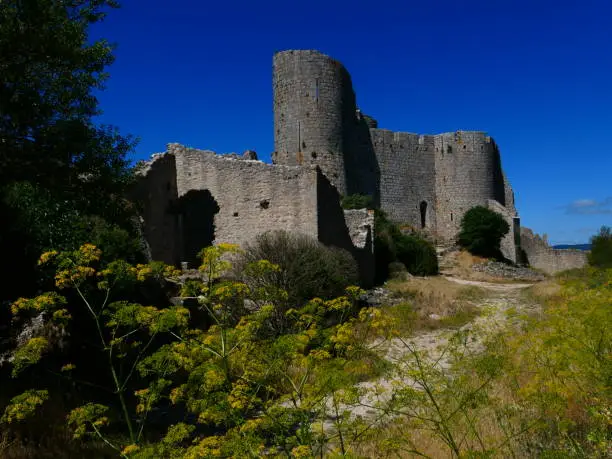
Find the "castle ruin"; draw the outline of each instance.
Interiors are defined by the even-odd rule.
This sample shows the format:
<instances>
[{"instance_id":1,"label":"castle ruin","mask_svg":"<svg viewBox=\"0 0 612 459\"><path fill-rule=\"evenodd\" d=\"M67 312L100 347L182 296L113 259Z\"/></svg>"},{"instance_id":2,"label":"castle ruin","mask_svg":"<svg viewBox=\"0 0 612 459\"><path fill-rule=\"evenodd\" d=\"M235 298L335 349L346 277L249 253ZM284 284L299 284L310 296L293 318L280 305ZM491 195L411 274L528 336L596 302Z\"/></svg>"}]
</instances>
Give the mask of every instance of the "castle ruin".
<instances>
[{"instance_id":1,"label":"castle ruin","mask_svg":"<svg viewBox=\"0 0 612 459\"><path fill-rule=\"evenodd\" d=\"M502 242L502 252L507 259L517 261L520 249L520 222L514 203L514 193L502 169L499 150L493 139L482 132L460 131L435 135L424 135L380 129L375 119L359 111L349 73L341 63L315 50L290 50L274 54L273 62L274 124L274 151L271 165L257 160L253 151L243 155L222 155L170 143L165 153L155 155L142 172L136 198L143 204L144 233L153 258L170 263L195 262L197 252L208 244L222 242L244 244L260 233L270 230L297 231L315 237L324 243L350 250L359 262L366 282L373 277L373 213L369 211L342 211L340 197L353 194L369 195L392 221L424 231L442 240L451 240L457 235L462 217L471 207L482 205L500 213L510 225L510 232Z\"/></svg>"}]
</instances>

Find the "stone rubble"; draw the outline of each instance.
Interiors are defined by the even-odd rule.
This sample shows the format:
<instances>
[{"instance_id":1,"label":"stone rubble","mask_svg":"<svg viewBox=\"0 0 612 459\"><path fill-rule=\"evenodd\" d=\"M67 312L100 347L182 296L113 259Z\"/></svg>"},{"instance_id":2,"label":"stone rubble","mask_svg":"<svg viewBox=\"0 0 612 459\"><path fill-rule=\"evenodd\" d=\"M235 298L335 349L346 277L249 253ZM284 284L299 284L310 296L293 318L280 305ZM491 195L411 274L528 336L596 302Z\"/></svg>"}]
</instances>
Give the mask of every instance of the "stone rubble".
<instances>
[{"instance_id":1,"label":"stone rubble","mask_svg":"<svg viewBox=\"0 0 612 459\"><path fill-rule=\"evenodd\" d=\"M527 267L515 266L500 262L490 260L483 263L476 264L472 266L472 269L477 272L481 272L497 278L517 280L538 281L545 280L547 276L544 274Z\"/></svg>"}]
</instances>

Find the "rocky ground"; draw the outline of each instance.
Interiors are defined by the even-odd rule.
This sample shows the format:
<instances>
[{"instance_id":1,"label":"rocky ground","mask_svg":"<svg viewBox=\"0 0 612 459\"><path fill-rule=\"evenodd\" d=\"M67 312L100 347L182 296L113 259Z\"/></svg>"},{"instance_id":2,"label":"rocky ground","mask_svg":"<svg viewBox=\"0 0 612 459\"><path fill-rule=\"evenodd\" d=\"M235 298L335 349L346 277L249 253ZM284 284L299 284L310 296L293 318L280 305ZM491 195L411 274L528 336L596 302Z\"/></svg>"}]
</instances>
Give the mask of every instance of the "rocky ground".
<instances>
[{"instance_id":1,"label":"rocky ground","mask_svg":"<svg viewBox=\"0 0 612 459\"><path fill-rule=\"evenodd\" d=\"M510 282L535 282L543 280L548 277L541 272L528 267L515 265L487 259L471 255L465 251L460 249L456 246L438 247L439 264L441 273L445 275L450 276L481 281Z\"/></svg>"},{"instance_id":2,"label":"rocky ground","mask_svg":"<svg viewBox=\"0 0 612 459\"><path fill-rule=\"evenodd\" d=\"M489 260L482 263L477 263L472 266L472 271L485 273L493 277L524 281L540 281L546 279L546 275L538 271L536 271L528 267L515 266L505 263L504 263Z\"/></svg>"}]
</instances>

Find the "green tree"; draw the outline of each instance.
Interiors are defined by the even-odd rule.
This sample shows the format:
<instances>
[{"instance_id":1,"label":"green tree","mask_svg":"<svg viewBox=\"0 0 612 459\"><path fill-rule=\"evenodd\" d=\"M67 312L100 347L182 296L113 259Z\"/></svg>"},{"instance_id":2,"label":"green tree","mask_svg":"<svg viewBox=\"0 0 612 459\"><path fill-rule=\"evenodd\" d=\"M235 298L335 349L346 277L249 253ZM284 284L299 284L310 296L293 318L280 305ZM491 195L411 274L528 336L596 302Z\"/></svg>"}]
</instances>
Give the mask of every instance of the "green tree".
<instances>
[{"instance_id":1,"label":"green tree","mask_svg":"<svg viewBox=\"0 0 612 459\"><path fill-rule=\"evenodd\" d=\"M589 263L593 266L603 268L612 268L612 229L606 226L602 226L598 234L597 234L591 238L591 251L588 257Z\"/></svg>"},{"instance_id":2,"label":"green tree","mask_svg":"<svg viewBox=\"0 0 612 459\"><path fill-rule=\"evenodd\" d=\"M461 230L458 237L458 243L473 254L488 257L501 258L500 246L502 238L507 234L510 228L509 225L500 214L489 209L483 206L476 206L466 212L461 221Z\"/></svg>"},{"instance_id":3,"label":"green tree","mask_svg":"<svg viewBox=\"0 0 612 459\"><path fill-rule=\"evenodd\" d=\"M118 228L130 230L130 208L123 196L132 176L126 156L135 144L131 138L122 136L112 127L96 125L92 118L100 113L94 91L102 89L107 76L105 69L113 60L113 47L105 40L91 41L88 35L89 26L104 19L107 10L118 6L114 0L8 0L0 3L0 165L0 210L5 217L0 232L0 250L18 264L19 279L7 279L7 285L23 285L25 272L32 274L37 255L46 248L74 249L87 240L94 226L100 235L108 231L116 238ZM2 295L5 299L21 292L3 290Z\"/></svg>"}]
</instances>

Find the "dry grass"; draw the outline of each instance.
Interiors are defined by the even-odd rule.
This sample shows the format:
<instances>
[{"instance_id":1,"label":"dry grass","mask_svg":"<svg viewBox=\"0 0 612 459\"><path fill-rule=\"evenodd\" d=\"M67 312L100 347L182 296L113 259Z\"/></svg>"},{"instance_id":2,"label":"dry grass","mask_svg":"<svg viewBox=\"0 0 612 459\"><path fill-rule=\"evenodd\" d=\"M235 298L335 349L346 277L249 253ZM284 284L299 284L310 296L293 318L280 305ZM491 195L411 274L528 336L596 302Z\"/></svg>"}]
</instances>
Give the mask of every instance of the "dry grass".
<instances>
[{"instance_id":1,"label":"dry grass","mask_svg":"<svg viewBox=\"0 0 612 459\"><path fill-rule=\"evenodd\" d=\"M354 451L355 457L364 458L419 458L426 457L440 459L456 457L442 439L429 430L416 428L405 421L397 421L381 429L375 431L371 437L356 445ZM481 440L487 445L498 445L504 442L504 433L493 416L473 420L478 427ZM474 457L501 458L513 457L507 445L499 451L487 451L480 446L476 438L470 439L464 438L465 443L462 448L464 457ZM513 449L520 449L520 445L515 443L511 445ZM396 446L387 450L388 445ZM516 451L513 451L515 457L522 457L516 455ZM477 456L478 451L483 456Z\"/></svg>"},{"instance_id":2,"label":"dry grass","mask_svg":"<svg viewBox=\"0 0 612 459\"><path fill-rule=\"evenodd\" d=\"M391 281L386 284L396 298L403 300L400 304L388 308L389 312L397 318L399 322L400 332L408 332L418 330L430 330L445 327L458 327L474 319L479 314L478 304L486 295L485 291L479 287L462 285L449 281L441 276L424 278L414 278L404 281Z\"/></svg>"},{"instance_id":3,"label":"dry grass","mask_svg":"<svg viewBox=\"0 0 612 459\"><path fill-rule=\"evenodd\" d=\"M556 279L551 279L535 284L526 290L525 293L527 295L533 300L537 302L542 304L552 299L556 298L560 295L561 291L561 287Z\"/></svg>"},{"instance_id":4,"label":"dry grass","mask_svg":"<svg viewBox=\"0 0 612 459\"><path fill-rule=\"evenodd\" d=\"M475 272L471 269L473 265L485 262L487 259L473 255L464 250L457 252L452 252L447 255L452 266L445 270L450 274L464 278L469 278L476 274L484 274Z\"/></svg>"},{"instance_id":5,"label":"dry grass","mask_svg":"<svg viewBox=\"0 0 612 459\"><path fill-rule=\"evenodd\" d=\"M490 390L493 405L481 406L467 413L470 423L463 417L458 417L455 422L449 424L455 439L460 441L460 448L465 457L505 458L510 457L528 457L525 441L531 437L532 432L525 432L514 437L511 432L519 433L524 427L519 417L505 416L500 417L500 406L516 404L516 398L508 386L498 382ZM432 429L432 425L399 417L385 425L372 430L370 434L354 446L354 457L363 458L451 458L456 457L440 435Z\"/></svg>"},{"instance_id":6,"label":"dry grass","mask_svg":"<svg viewBox=\"0 0 612 459\"><path fill-rule=\"evenodd\" d=\"M378 458L382 459L393 458L405 458L426 457L443 459L452 457L448 447L430 431L412 429L405 421L399 420L378 429L373 430L370 435L357 445L354 450L355 457L362 458ZM404 441L409 437L413 445L406 441ZM410 451L411 449L419 452L419 454Z\"/></svg>"}]
</instances>

